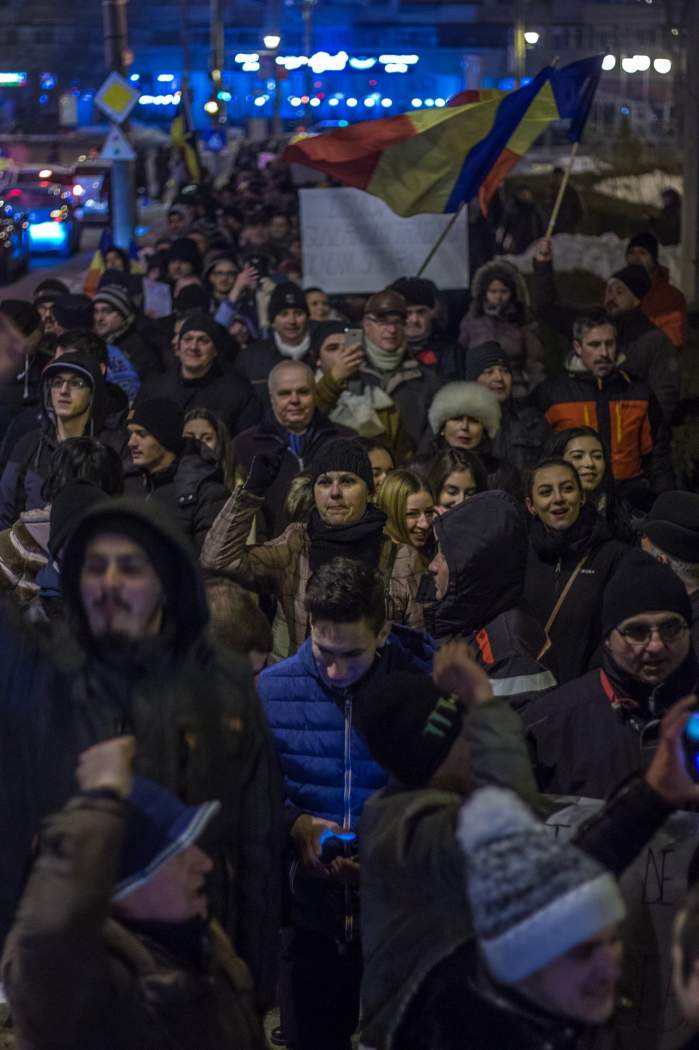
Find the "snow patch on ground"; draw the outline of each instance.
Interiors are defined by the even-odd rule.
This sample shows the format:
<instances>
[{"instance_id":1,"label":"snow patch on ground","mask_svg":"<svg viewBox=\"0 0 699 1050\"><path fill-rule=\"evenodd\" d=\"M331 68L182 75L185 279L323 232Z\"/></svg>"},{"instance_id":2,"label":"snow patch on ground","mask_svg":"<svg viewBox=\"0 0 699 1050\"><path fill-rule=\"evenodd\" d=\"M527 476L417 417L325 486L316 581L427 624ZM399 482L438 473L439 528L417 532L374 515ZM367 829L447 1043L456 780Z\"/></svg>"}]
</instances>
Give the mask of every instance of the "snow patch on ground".
<instances>
[{"instance_id":1,"label":"snow patch on ground","mask_svg":"<svg viewBox=\"0 0 699 1050\"><path fill-rule=\"evenodd\" d=\"M619 176L607 178L595 183L594 187L595 191L614 198L659 207L661 203L660 197L663 190L671 188L681 194L683 190L683 180L681 175L671 175L664 171L657 169L652 172L636 175Z\"/></svg>"},{"instance_id":2,"label":"snow patch on ground","mask_svg":"<svg viewBox=\"0 0 699 1050\"><path fill-rule=\"evenodd\" d=\"M627 240L623 240L614 233L610 232L597 236L578 234L558 234L553 237L554 255L554 266L557 271L564 272L578 269L590 272L605 280L613 273L625 265L625 251ZM669 268L671 283L678 284L680 277L680 246L660 247L659 262ZM525 253L517 256L511 255L504 257L524 273L531 273L533 269L532 259L536 245L532 243Z\"/></svg>"}]
</instances>

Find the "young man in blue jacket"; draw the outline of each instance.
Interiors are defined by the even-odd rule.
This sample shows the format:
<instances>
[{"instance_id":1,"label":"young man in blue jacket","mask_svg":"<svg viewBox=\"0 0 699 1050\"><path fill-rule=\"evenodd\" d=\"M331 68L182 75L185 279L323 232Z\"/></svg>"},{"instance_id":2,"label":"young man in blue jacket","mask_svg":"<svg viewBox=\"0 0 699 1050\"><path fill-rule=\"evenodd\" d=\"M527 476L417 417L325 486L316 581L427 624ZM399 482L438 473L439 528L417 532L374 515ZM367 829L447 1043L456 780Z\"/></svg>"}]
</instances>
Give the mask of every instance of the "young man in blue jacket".
<instances>
[{"instance_id":1,"label":"young man in blue jacket","mask_svg":"<svg viewBox=\"0 0 699 1050\"><path fill-rule=\"evenodd\" d=\"M291 1001L283 1016L286 1037L295 1050L348 1050L358 1020L361 971L358 913L359 866L355 831L366 799L386 782L386 773L372 759L356 727L356 709L365 686L394 670L429 674L435 647L421 633L385 622L385 584L379 571L346 558L337 558L323 565L309 581L305 602L310 619L310 636L294 655L261 673L258 690L274 737L284 776L286 824L289 830L288 857L290 929L285 952L286 995Z\"/></svg>"}]
</instances>

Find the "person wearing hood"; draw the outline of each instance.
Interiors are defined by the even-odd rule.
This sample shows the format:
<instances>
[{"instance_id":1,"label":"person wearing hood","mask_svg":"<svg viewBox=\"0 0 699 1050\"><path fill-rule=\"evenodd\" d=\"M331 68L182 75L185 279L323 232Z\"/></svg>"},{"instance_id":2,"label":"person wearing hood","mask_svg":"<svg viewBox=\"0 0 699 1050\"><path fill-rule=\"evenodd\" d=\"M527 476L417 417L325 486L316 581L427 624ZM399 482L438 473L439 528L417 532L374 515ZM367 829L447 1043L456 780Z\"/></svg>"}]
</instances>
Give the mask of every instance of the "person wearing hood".
<instances>
[{"instance_id":1,"label":"person wearing hood","mask_svg":"<svg viewBox=\"0 0 699 1050\"><path fill-rule=\"evenodd\" d=\"M146 498L156 500L192 543L196 550L200 550L209 529L230 494L223 482L222 473L216 457L199 442L183 437L184 413L176 403L163 398L155 398L137 404L128 422L129 438L128 445L136 475L127 480L136 481ZM135 484L127 488L135 494Z\"/></svg>"},{"instance_id":2,"label":"person wearing hood","mask_svg":"<svg viewBox=\"0 0 699 1050\"><path fill-rule=\"evenodd\" d=\"M616 326L617 348L628 372L648 386L660 405L664 422L671 424L675 415L680 396L680 374L676 350L666 334L646 317L640 305L653 286L645 266L635 264L626 266L612 274L607 281L602 306ZM569 338L576 318L589 316L600 304L586 305L560 301L556 285L553 264L553 245L551 240L544 238L537 244L533 258L533 300L535 313L541 320Z\"/></svg>"},{"instance_id":3,"label":"person wearing hood","mask_svg":"<svg viewBox=\"0 0 699 1050\"><path fill-rule=\"evenodd\" d=\"M405 298L406 304L406 339L409 353L422 365L436 369L438 374L442 374L441 362L445 354L453 348L453 340L449 340L439 331L438 316L438 292L434 282L424 278L414 277L404 277L395 282L391 287Z\"/></svg>"},{"instance_id":4,"label":"person wearing hood","mask_svg":"<svg viewBox=\"0 0 699 1050\"><path fill-rule=\"evenodd\" d=\"M300 472L306 470L319 450L329 440L353 434L349 428L332 423L315 406L316 386L312 371L305 363L288 360L275 365L268 378L270 408L259 423L237 435L232 445L233 457L237 469L246 478L256 455L264 454L274 458L278 452L282 454L282 462L274 483L267 491L261 513L267 538L278 536L289 523L285 505L291 481Z\"/></svg>"},{"instance_id":5,"label":"person wearing hood","mask_svg":"<svg viewBox=\"0 0 699 1050\"><path fill-rule=\"evenodd\" d=\"M30 303L23 300L4 299L0 305L0 314L14 326L17 340L21 345L21 356L17 355L17 367L14 377L5 377L0 385L0 443L4 437L13 419L25 409L36 406L39 402L41 370L47 358L37 352L42 339L42 322L37 308Z\"/></svg>"},{"instance_id":6,"label":"person wearing hood","mask_svg":"<svg viewBox=\"0 0 699 1050\"><path fill-rule=\"evenodd\" d=\"M358 1020L361 955L359 940L360 899L356 833L364 804L371 793L385 784L385 772L370 758L355 719L364 689L393 672L424 673L430 671L435 646L422 633L386 623L384 579L376 569L341 556L321 566L309 580L305 598L311 634L295 654L261 673L258 690L276 745L284 778L285 822L288 833L287 867L291 897L291 934L284 951L289 991L282 995L282 1019L288 1039L299 1050L348 1050ZM352 841L336 840L339 833Z\"/></svg>"},{"instance_id":7,"label":"person wearing hood","mask_svg":"<svg viewBox=\"0 0 699 1050\"><path fill-rule=\"evenodd\" d=\"M478 455L488 474L488 488L505 490L520 499L524 493L519 468L494 454L493 443L499 433L502 416L501 406L495 394L478 382L451 382L442 387L433 398L428 413L430 428L426 433L418 451L421 456L429 457L444 448L464 449Z\"/></svg>"},{"instance_id":8,"label":"person wearing hood","mask_svg":"<svg viewBox=\"0 0 699 1050\"><path fill-rule=\"evenodd\" d=\"M567 374L545 381L533 392L532 401L544 415L555 432L589 424L597 429L611 452L611 470L621 495L645 510L652 495L675 487L669 427L664 420L658 402L644 382L627 372L619 350L618 322L597 308L576 318L573 327L573 348L566 361Z\"/></svg>"},{"instance_id":9,"label":"person wearing hood","mask_svg":"<svg viewBox=\"0 0 699 1050\"><path fill-rule=\"evenodd\" d=\"M155 397L166 398L175 402L186 412L193 408L203 407L215 412L226 424L232 437L256 423L262 413L262 407L246 377L231 362L232 341L225 329L204 312L195 312L186 316L179 329L176 352L178 367L144 385L139 400L149 400Z\"/></svg>"},{"instance_id":10,"label":"person wearing hood","mask_svg":"<svg viewBox=\"0 0 699 1050\"><path fill-rule=\"evenodd\" d=\"M309 577L322 565L338 556L355 559L381 571L385 578L388 620L421 629L424 617L415 597L422 572L418 551L408 546L396 544L384 533L386 515L369 501L374 491L373 471L366 450L356 438L336 438L321 445L309 468L313 481L314 508L308 523L292 522L279 537L253 547L247 543L252 523L283 463L283 448L274 456L255 455L244 485L234 492L215 521L202 547L201 562L205 569L225 573L250 590L276 596L289 637L280 637L280 611L275 622L275 656L282 659L296 652L308 635L308 616L304 602Z\"/></svg>"},{"instance_id":11,"label":"person wearing hood","mask_svg":"<svg viewBox=\"0 0 699 1050\"><path fill-rule=\"evenodd\" d=\"M659 721L672 704L696 691L699 666L690 641L691 606L685 587L671 569L641 550L629 551L604 591L600 620L603 648L602 664L528 704L519 712L534 750L539 788L547 793L604 798L626 777L647 767L658 745Z\"/></svg>"},{"instance_id":12,"label":"person wearing hood","mask_svg":"<svg viewBox=\"0 0 699 1050\"><path fill-rule=\"evenodd\" d=\"M525 398L537 384L545 378L543 347L533 325L528 306L528 291L523 277L514 266L501 260L485 264L474 276L471 305L460 326L457 351L445 358L442 372L444 379L463 379L466 362L470 349L495 341L504 352L509 362L512 379L512 392L514 398Z\"/></svg>"},{"instance_id":13,"label":"person wearing hood","mask_svg":"<svg viewBox=\"0 0 699 1050\"><path fill-rule=\"evenodd\" d=\"M597 657L601 639L599 617L605 587L617 570L628 548L613 537L605 520L596 510L592 502L587 502L578 472L572 464L563 460L548 459L540 461L528 478L527 508L530 514L529 547L523 593L526 604L544 629L546 641L541 658L555 666L559 682L567 682L583 674Z\"/></svg>"},{"instance_id":14,"label":"person wearing hood","mask_svg":"<svg viewBox=\"0 0 699 1050\"><path fill-rule=\"evenodd\" d=\"M514 499L502 490L476 494L433 520L438 549L422 582L418 597L425 605L425 627L429 634L440 642L464 637L471 645L477 660L489 677L494 694L513 698L551 688L556 684L556 676L537 659L545 645L546 637L539 623L528 608L523 594L527 553L525 512Z\"/></svg>"},{"instance_id":15,"label":"person wearing hood","mask_svg":"<svg viewBox=\"0 0 699 1050\"><path fill-rule=\"evenodd\" d=\"M206 848L215 865L209 883L211 912L230 934L254 977L257 1005L263 1010L274 994L278 916L278 785L271 744L253 686L250 668L244 661L211 643L206 634L209 616L202 578L187 542L153 503L118 498L98 503L75 523L60 555L61 585L67 620L47 647L5 607L0 614L1 685L0 742L4 789L0 798L0 828L5 845L0 860L0 939L4 939L21 891L34 837L41 820L61 807L74 793L78 754L95 744L130 733L137 739L137 770L192 805L217 796L223 805L206 838Z\"/></svg>"},{"instance_id":16,"label":"person wearing hood","mask_svg":"<svg viewBox=\"0 0 699 1050\"><path fill-rule=\"evenodd\" d=\"M691 635L695 653L699 658L699 494L682 491L665 492L656 500L642 528L641 543L642 549L669 566L685 586L692 608Z\"/></svg>"},{"instance_id":17,"label":"person wearing hood","mask_svg":"<svg viewBox=\"0 0 699 1050\"><path fill-rule=\"evenodd\" d=\"M145 338L139 330L136 309L126 288L116 284L102 286L93 298L95 332L109 344L121 351L133 365L142 381L152 375L162 373L162 364L157 348Z\"/></svg>"},{"instance_id":18,"label":"person wearing hood","mask_svg":"<svg viewBox=\"0 0 699 1050\"><path fill-rule=\"evenodd\" d=\"M166 278L174 284L178 279L192 275L198 276L202 269L202 261L200 252L194 241L188 237L184 236L175 240L167 251L166 272Z\"/></svg>"},{"instance_id":19,"label":"person wearing hood","mask_svg":"<svg viewBox=\"0 0 699 1050\"><path fill-rule=\"evenodd\" d=\"M663 331L678 350L683 349L687 336L687 305L685 296L679 289L670 284L668 268L660 264L658 258L659 246L657 237L649 232L640 232L630 239L626 249L626 265L641 265L647 270L652 285L641 301L641 311L657 327Z\"/></svg>"},{"instance_id":20,"label":"person wearing hood","mask_svg":"<svg viewBox=\"0 0 699 1050\"><path fill-rule=\"evenodd\" d=\"M289 360L308 362L311 341L310 324L307 303L302 289L294 282L285 282L275 286L269 299L268 320L273 330L269 337L253 343L238 357L237 367L250 382L256 394L265 407L269 406L267 379L273 367L282 361Z\"/></svg>"},{"instance_id":21,"label":"person wearing hood","mask_svg":"<svg viewBox=\"0 0 699 1050\"><path fill-rule=\"evenodd\" d=\"M67 353L46 365L42 374L42 421L40 426L22 436L13 448L0 478L0 526L7 528L14 524L21 512L44 506L40 490L49 470L52 455L61 441L86 434L112 447L124 461L128 454L126 448L128 437L125 429L113 429L107 425L108 401L106 385L98 361L89 354Z\"/></svg>"},{"instance_id":22,"label":"person wearing hood","mask_svg":"<svg viewBox=\"0 0 699 1050\"><path fill-rule=\"evenodd\" d=\"M542 449L551 432L549 425L540 410L533 405L513 397L513 378L509 358L497 342L489 342L468 349L463 378L468 382L476 382L488 389L496 397L501 409L500 428L493 442L493 454L521 470L531 467L540 458Z\"/></svg>"}]
</instances>

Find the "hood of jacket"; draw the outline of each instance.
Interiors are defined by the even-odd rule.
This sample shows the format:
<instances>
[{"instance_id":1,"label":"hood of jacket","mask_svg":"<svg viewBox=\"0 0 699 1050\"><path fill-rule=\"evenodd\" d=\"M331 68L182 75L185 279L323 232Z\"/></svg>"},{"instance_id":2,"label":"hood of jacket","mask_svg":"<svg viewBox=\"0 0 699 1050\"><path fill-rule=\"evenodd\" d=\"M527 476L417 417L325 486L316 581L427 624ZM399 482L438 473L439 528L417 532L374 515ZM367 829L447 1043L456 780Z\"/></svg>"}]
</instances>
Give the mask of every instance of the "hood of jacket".
<instances>
[{"instance_id":1,"label":"hood of jacket","mask_svg":"<svg viewBox=\"0 0 699 1050\"><path fill-rule=\"evenodd\" d=\"M77 353L66 353L59 358L48 363L42 372L41 383L41 410L43 424L55 432L56 424L56 415L52 404L49 382L52 377L61 372L71 372L87 381L91 389L90 422L87 433L97 435L104 427L108 411L108 399L107 384L100 370L98 361L89 355Z\"/></svg>"},{"instance_id":2,"label":"hood of jacket","mask_svg":"<svg viewBox=\"0 0 699 1050\"><path fill-rule=\"evenodd\" d=\"M517 298L525 308L529 307L530 301L528 287L524 275L512 264L503 259L493 259L481 266L474 275L471 287L472 300L476 301L483 293L497 271L506 271L515 285Z\"/></svg>"},{"instance_id":3,"label":"hood of jacket","mask_svg":"<svg viewBox=\"0 0 699 1050\"><path fill-rule=\"evenodd\" d=\"M166 598L161 635L171 637L177 651L183 653L191 648L201 637L209 621L209 614L203 582L199 567L185 537L154 502L126 498L112 499L106 498L84 515L67 543L61 567L61 583L66 610L81 643L88 648L95 647L86 617L79 586L80 575L88 542L102 532L120 532L120 527L127 536L130 528L149 538L149 546L158 551L158 563L167 566L166 571L158 571Z\"/></svg>"},{"instance_id":4,"label":"hood of jacket","mask_svg":"<svg viewBox=\"0 0 699 1050\"><path fill-rule=\"evenodd\" d=\"M426 628L437 638L452 634L465 634L481 628L501 613L518 605L522 594L527 556L527 531L524 511L511 496L499 490L480 493L435 519L435 533L449 569L449 579L446 595L425 610Z\"/></svg>"}]
</instances>

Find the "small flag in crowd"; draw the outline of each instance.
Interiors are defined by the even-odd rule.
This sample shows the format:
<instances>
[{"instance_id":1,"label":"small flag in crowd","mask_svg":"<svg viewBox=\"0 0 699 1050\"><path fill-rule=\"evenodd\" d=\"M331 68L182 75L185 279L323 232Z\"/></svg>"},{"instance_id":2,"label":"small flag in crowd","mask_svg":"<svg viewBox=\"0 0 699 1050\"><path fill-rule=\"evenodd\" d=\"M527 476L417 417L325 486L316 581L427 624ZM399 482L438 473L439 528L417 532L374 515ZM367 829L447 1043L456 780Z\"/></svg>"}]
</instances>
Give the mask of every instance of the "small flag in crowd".
<instances>
[{"instance_id":1,"label":"small flag in crowd","mask_svg":"<svg viewBox=\"0 0 699 1050\"><path fill-rule=\"evenodd\" d=\"M197 137L192 120L190 100L188 87L183 83L178 109L171 125L171 141L179 150L191 181L198 184L202 178L202 167L199 155Z\"/></svg>"},{"instance_id":2,"label":"small flag in crowd","mask_svg":"<svg viewBox=\"0 0 699 1050\"><path fill-rule=\"evenodd\" d=\"M553 120L571 119L570 137L581 136L600 76L602 55L571 64L560 70L545 66L529 83L513 92L487 91L465 93L464 103L439 110L411 111L395 117L361 123L318 136L305 136L289 144L282 159L323 171L344 184L364 190L383 199L396 214L406 216L422 213L450 213L480 193L485 206L503 179Z\"/></svg>"},{"instance_id":3,"label":"small flag in crowd","mask_svg":"<svg viewBox=\"0 0 699 1050\"><path fill-rule=\"evenodd\" d=\"M105 227L102 232L98 246L92 257L87 271L83 288L85 294L92 296L97 292L101 276L106 271L105 255L114 245L113 230L109 227ZM138 272L143 268L138 264L139 254L137 244L133 240L129 246L128 253L132 263L132 272Z\"/></svg>"}]
</instances>

